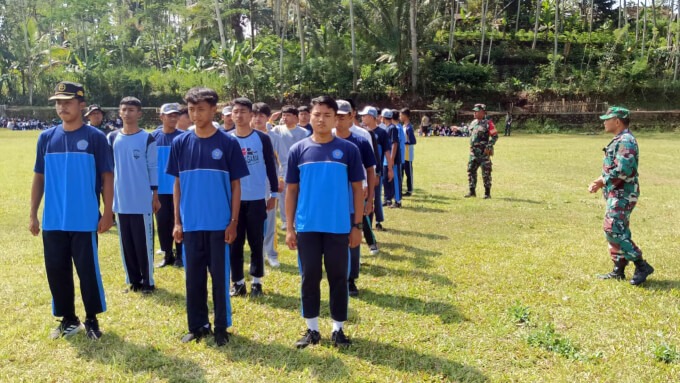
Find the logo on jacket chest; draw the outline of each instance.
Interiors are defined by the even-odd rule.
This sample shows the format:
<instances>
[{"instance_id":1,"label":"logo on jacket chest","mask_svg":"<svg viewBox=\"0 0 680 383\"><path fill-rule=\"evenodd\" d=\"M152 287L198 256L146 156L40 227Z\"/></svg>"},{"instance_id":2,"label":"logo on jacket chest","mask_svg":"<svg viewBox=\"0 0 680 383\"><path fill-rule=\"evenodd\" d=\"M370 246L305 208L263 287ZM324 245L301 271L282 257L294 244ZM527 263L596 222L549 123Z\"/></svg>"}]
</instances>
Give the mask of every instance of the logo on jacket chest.
<instances>
[{"instance_id":1,"label":"logo on jacket chest","mask_svg":"<svg viewBox=\"0 0 680 383\"><path fill-rule=\"evenodd\" d=\"M216 149L214 149L211 153L211 157L215 160L220 160L223 156L223 152L218 148Z\"/></svg>"},{"instance_id":2,"label":"logo on jacket chest","mask_svg":"<svg viewBox=\"0 0 680 383\"><path fill-rule=\"evenodd\" d=\"M259 154L256 149L250 148L242 148L242 153L247 164L248 165L254 164L258 162L259 162Z\"/></svg>"}]
</instances>

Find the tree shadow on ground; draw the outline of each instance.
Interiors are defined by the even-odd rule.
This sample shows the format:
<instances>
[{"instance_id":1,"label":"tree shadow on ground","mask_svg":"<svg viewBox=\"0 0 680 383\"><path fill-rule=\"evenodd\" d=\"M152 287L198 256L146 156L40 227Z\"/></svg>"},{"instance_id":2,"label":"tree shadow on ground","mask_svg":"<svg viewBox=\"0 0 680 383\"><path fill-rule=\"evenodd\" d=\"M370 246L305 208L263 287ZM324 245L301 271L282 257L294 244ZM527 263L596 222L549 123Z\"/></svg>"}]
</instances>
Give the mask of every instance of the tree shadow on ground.
<instances>
[{"instance_id":1,"label":"tree shadow on ground","mask_svg":"<svg viewBox=\"0 0 680 383\"><path fill-rule=\"evenodd\" d=\"M543 201L539 201L526 199L522 199L506 197L501 197L503 198L495 198L502 201L512 202L516 202L534 204L542 204L546 203Z\"/></svg>"},{"instance_id":2,"label":"tree shadow on ground","mask_svg":"<svg viewBox=\"0 0 680 383\"><path fill-rule=\"evenodd\" d=\"M669 291L673 290L680 291L680 281L674 280L667 280L649 279L640 286L649 290L662 291Z\"/></svg>"},{"instance_id":3,"label":"tree shadow on ground","mask_svg":"<svg viewBox=\"0 0 680 383\"><path fill-rule=\"evenodd\" d=\"M249 303L263 304L271 307L301 313L301 300L300 296L292 296L284 295L274 292L265 291L264 295L255 299L250 299ZM328 300L321 299L320 304L320 318L330 318L330 312ZM350 322L359 315L350 307L348 309L348 316ZM322 289L324 288L322 284Z\"/></svg>"},{"instance_id":4,"label":"tree shadow on ground","mask_svg":"<svg viewBox=\"0 0 680 383\"><path fill-rule=\"evenodd\" d=\"M458 311L456 307L448 303L435 301L429 302L421 300L416 298L393 294L382 294L365 289L360 291L360 293L357 298L367 303L385 308L391 309L424 316L430 316L434 315L438 316L443 323L447 324L460 322L468 320Z\"/></svg>"},{"instance_id":5,"label":"tree shadow on ground","mask_svg":"<svg viewBox=\"0 0 680 383\"><path fill-rule=\"evenodd\" d=\"M374 365L379 365L409 373L414 373L418 380L456 382L485 382L489 380L478 369L450 360L383 343L363 339L355 338L351 347L344 352L349 355L353 355L363 359ZM423 340L425 344L429 340Z\"/></svg>"},{"instance_id":6,"label":"tree shadow on ground","mask_svg":"<svg viewBox=\"0 0 680 383\"><path fill-rule=\"evenodd\" d=\"M310 350L297 350L292 343L297 339L291 339L291 346L272 343L266 344L260 343L238 335L231 335L229 345L217 349L225 354L228 359L234 361L243 361L255 365L263 365L276 370L290 373L294 371L297 377L302 372L308 371L310 376L321 381L328 381L347 380L350 375L349 369L337 356L322 356L316 355ZM327 338L322 338L321 344L313 347L323 347L331 341Z\"/></svg>"},{"instance_id":7,"label":"tree shadow on ground","mask_svg":"<svg viewBox=\"0 0 680 383\"><path fill-rule=\"evenodd\" d=\"M430 281L439 285L452 287L454 285L452 281L445 276L436 274L427 273L417 270L407 270L393 269L378 265L370 264L365 264L361 263L361 272L376 277L381 277L389 275L400 277L414 277L421 280Z\"/></svg>"},{"instance_id":8,"label":"tree shadow on ground","mask_svg":"<svg viewBox=\"0 0 680 383\"><path fill-rule=\"evenodd\" d=\"M424 202L436 204L449 204L449 201L454 201L460 199L447 195L437 194L433 194L429 191L420 189L416 189L413 195L407 197L403 197L402 200L411 200L420 202Z\"/></svg>"},{"instance_id":9,"label":"tree shadow on ground","mask_svg":"<svg viewBox=\"0 0 680 383\"><path fill-rule=\"evenodd\" d=\"M428 207L425 206L421 203L404 203L402 200L402 208L405 209L418 213L442 213L446 212L446 210L438 208Z\"/></svg>"},{"instance_id":10,"label":"tree shadow on ground","mask_svg":"<svg viewBox=\"0 0 680 383\"><path fill-rule=\"evenodd\" d=\"M128 342L113 332L106 332L99 341L94 342L84 337L72 337L67 340L77 349L79 358L93 361L102 364L110 365L111 367L133 375L150 374L157 379L169 382L207 382L204 371L199 365L192 361L166 355L154 347L144 346Z\"/></svg>"},{"instance_id":11,"label":"tree shadow on ground","mask_svg":"<svg viewBox=\"0 0 680 383\"><path fill-rule=\"evenodd\" d=\"M402 236L406 236L421 237L434 240L447 240L450 238L443 235L431 233L426 233L414 231L403 230L392 228L387 231L391 234L394 234Z\"/></svg>"},{"instance_id":12,"label":"tree shadow on ground","mask_svg":"<svg viewBox=\"0 0 680 383\"><path fill-rule=\"evenodd\" d=\"M180 294L167 290L163 288L156 288L154 292L148 295L148 299L152 299L156 302L162 305L172 307L180 307L184 308L186 305L186 297L184 294ZM142 297L146 299L147 295L143 294Z\"/></svg>"}]
</instances>

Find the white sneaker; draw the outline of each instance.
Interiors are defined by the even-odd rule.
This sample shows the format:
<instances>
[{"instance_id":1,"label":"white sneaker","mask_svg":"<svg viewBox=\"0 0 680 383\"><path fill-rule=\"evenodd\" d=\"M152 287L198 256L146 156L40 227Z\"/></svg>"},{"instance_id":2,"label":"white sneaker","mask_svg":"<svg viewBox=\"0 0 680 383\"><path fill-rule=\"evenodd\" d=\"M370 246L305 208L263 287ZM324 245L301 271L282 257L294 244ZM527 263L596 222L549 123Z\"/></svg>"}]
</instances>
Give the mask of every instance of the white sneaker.
<instances>
[{"instance_id":1,"label":"white sneaker","mask_svg":"<svg viewBox=\"0 0 680 383\"><path fill-rule=\"evenodd\" d=\"M278 257L272 257L268 256L266 257L267 261L271 267L276 268L280 267L280 264L277 258Z\"/></svg>"},{"instance_id":2,"label":"white sneaker","mask_svg":"<svg viewBox=\"0 0 680 383\"><path fill-rule=\"evenodd\" d=\"M378 250L377 244L374 244L369 246L370 252L369 250L370 255L377 255L379 252L379 248Z\"/></svg>"},{"instance_id":3,"label":"white sneaker","mask_svg":"<svg viewBox=\"0 0 680 383\"><path fill-rule=\"evenodd\" d=\"M159 250L156 251L156 255L159 256L163 257L165 256L165 252L164 251L159 249Z\"/></svg>"},{"instance_id":4,"label":"white sneaker","mask_svg":"<svg viewBox=\"0 0 680 383\"><path fill-rule=\"evenodd\" d=\"M284 221L281 225L281 230L285 231L287 229L287 225Z\"/></svg>"}]
</instances>

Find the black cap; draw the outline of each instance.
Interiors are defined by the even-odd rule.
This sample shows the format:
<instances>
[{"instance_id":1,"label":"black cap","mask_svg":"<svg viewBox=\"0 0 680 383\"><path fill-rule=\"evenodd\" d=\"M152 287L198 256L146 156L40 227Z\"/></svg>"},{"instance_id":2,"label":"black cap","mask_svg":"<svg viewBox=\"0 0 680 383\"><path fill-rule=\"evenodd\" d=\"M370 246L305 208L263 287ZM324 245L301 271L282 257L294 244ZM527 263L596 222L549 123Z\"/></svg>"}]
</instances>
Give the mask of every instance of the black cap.
<instances>
[{"instance_id":1,"label":"black cap","mask_svg":"<svg viewBox=\"0 0 680 383\"><path fill-rule=\"evenodd\" d=\"M82 85L74 82L63 81L58 83L55 89L55 92L53 96L49 98L50 101L55 100L66 100L70 99L77 98L84 100L84 89Z\"/></svg>"},{"instance_id":2,"label":"black cap","mask_svg":"<svg viewBox=\"0 0 680 383\"><path fill-rule=\"evenodd\" d=\"M92 112L97 111L102 112L100 113L104 114L104 112L99 105L95 104L91 104L93 105L89 105L86 112L84 116L86 117L92 113Z\"/></svg>"}]
</instances>

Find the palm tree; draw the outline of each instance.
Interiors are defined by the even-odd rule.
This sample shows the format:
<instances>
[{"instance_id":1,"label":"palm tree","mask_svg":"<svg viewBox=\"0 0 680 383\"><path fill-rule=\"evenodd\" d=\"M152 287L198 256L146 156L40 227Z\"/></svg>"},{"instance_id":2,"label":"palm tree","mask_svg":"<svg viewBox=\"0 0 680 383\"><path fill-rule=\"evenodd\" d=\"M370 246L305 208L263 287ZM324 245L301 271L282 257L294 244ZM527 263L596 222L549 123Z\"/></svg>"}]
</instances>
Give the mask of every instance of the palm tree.
<instances>
[{"instance_id":1,"label":"palm tree","mask_svg":"<svg viewBox=\"0 0 680 383\"><path fill-rule=\"evenodd\" d=\"M418 61L417 38L416 22L417 6L417 0L410 0L410 24L411 46L411 58L412 64L411 79L411 83L412 91L415 93L417 89L418 71Z\"/></svg>"}]
</instances>

